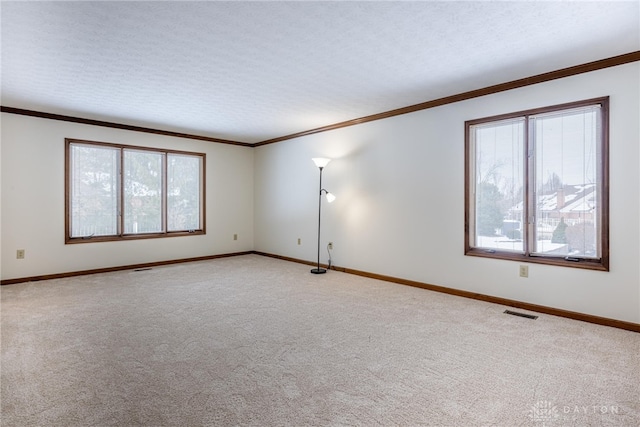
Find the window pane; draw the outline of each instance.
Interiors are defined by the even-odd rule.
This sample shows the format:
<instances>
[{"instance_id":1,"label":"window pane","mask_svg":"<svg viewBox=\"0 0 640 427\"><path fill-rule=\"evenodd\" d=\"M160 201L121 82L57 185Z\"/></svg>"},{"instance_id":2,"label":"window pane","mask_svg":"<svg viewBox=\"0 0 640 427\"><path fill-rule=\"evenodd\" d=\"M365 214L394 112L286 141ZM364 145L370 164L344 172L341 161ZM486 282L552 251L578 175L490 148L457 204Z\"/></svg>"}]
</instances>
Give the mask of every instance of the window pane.
<instances>
[{"instance_id":1,"label":"window pane","mask_svg":"<svg viewBox=\"0 0 640 427\"><path fill-rule=\"evenodd\" d=\"M162 169L164 154L155 152L130 150L124 150L124 233L129 234L163 232L162 204Z\"/></svg>"},{"instance_id":2,"label":"window pane","mask_svg":"<svg viewBox=\"0 0 640 427\"><path fill-rule=\"evenodd\" d=\"M533 252L539 254L592 258L599 257L599 211L598 202L601 190L598 174L599 156L599 106L566 111L561 114L553 113L532 118L536 159L535 176L536 197L534 198L535 210L535 232Z\"/></svg>"},{"instance_id":3,"label":"window pane","mask_svg":"<svg viewBox=\"0 0 640 427\"><path fill-rule=\"evenodd\" d=\"M475 153L475 199L474 208L475 240L472 246L483 248L524 252L523 233L523 219L524 193L523 189L524 177L524 119L518 119L472 126L472 135Z\"/></svg>"},{"instance_id":4,"label":"window pane","mask_svg":"<svg viewBox=\"0 0 640 427\"><path fill-rule=\"evenodd\" d=\"M200 187L201 171L201 157L185 155L169 154L167 159L168 161L167 174L167 190L168 194L167 201L167 214L168 230L173 231L196 230L201 229L200 220L200 207L201 191Z\"/></svg>"},{"instance_id":5,"label":"window pane","mask_svg":"<svg viewBox=\"0 0 640 427\"><path fill-rule=\"evenodd\" d=\"M118 183L118 149L109 147L101 147L86 145L70 144L70 220L70 237L118 235L118 197L117 193Z\"/></svg>"}]
</instances>

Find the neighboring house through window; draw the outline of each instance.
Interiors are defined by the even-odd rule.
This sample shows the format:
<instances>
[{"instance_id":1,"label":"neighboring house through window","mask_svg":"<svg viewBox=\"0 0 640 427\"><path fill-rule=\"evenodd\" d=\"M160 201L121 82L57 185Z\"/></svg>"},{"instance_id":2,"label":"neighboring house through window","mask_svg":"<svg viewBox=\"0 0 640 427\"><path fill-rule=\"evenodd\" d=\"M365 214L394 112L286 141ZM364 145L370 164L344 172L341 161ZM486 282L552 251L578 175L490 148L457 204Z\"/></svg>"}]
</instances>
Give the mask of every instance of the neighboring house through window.
<instances>
[{"instance_id":1,"label":"neighboring house through window","mask_svg":"<svg viewBox=\"0 0 640 427\"><path fill-rule=\"evenodd\" d=\"M466 255L472 255L602 270L609 269L608 160L608 97L604 97L466 122L465 249Z\"/></svg>"}]
</instances>

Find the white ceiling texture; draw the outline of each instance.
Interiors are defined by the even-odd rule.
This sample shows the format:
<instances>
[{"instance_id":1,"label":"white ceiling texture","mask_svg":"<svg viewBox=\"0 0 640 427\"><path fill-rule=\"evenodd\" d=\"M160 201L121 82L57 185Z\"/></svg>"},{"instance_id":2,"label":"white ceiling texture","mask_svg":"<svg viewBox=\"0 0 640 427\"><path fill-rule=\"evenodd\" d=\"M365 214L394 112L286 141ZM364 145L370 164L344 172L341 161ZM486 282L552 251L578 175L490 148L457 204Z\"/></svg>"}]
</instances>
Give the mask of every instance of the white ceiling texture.
<instances>
[{"instance_id":1,"label":"white ceiling texture","mask_svg":"<svg viewBox=\"0 0 640 427\"><path fill-rule=\"evenodd\" d=\"M559 2L427 1L336 1L185 2L181 1L122 2L1 2L1 102L4 106L253 143L321 127L551 71L640 50L640 1L563 1Z\"/></svg>"}]
</instances>

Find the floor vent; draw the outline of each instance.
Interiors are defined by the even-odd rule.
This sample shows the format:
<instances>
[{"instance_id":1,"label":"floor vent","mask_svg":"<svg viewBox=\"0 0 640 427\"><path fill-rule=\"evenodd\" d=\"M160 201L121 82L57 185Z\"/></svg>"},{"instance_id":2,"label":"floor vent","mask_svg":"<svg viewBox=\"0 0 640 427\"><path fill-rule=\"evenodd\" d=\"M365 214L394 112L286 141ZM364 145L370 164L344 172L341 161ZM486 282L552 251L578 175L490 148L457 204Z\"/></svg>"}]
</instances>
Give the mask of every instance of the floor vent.
<instances>
[{"instance_id":1,"label":"floor vent","mask_svg":"<svg viewBox=\"0 0 640 427\"><path fill-rule=\"evenodd\" d=\"M147 268L141 268L135 269L132 271L137 272L150 270L153 268L149 267Z\"/></svg>"},{"instance_id":2,"label":"floor vent","mask_svg":"<svg viewBox=\"0 0 640 427\"><path fill-rule=\"evenodd\" d=\"M538 316L532 315L529 314L516 312L508 310L505 310L504 313L517 316L535 320L536 318L537 320Z\"/></svg>"}]
</instances>

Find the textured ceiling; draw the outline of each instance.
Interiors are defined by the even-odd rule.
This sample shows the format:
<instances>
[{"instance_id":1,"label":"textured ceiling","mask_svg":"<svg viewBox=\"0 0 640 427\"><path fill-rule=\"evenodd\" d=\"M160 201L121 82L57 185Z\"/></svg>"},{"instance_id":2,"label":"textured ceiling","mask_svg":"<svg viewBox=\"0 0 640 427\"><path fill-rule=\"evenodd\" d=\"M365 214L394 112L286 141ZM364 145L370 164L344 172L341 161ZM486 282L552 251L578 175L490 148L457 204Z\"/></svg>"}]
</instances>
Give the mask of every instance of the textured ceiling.
<instances>
[{"instance_id":1,"label":"textured ceiling","mask_svg":"<svg viewBox=\"0 0 640 427\"><path fill-rule=\"evenodd\" d=\"M640 50L640 2L621 2L430 2L315 2L1 2L2 106L6 106L253 143L431 100L442 97L634 51Z\"/></svg>"}]
</instances>

